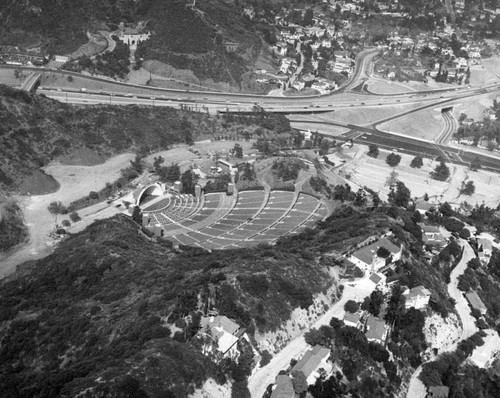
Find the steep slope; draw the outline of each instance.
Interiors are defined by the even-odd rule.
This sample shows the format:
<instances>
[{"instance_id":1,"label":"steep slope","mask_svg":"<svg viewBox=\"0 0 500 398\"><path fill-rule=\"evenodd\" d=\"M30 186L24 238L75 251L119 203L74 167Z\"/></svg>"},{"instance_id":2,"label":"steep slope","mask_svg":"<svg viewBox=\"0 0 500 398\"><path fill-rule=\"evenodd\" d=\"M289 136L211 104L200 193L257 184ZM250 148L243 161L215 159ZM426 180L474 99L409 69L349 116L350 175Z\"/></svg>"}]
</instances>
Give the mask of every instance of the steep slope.
<instances>
[{"instance_id":1,"label":"steep slope","mask_svg":"<svg viewBox=\"0 0 500 398\"><path fill-rule=\"evenodd\" d=\"M320 265L305 261L299 254L286 254L274 249L242 250L205 254L199 252L176 254L160 243L153 243L139 233L139 227L124 215L107 221L97 222L83 232L68 239L50 256L33 264L27 264L10 280L2 283L1 293L0 328L0 390L9 397L19 396L42 397L73 396L85 391L92 396L120 396L120 390L130 385L148 396L172 396L183 397L210 376L222 384L225 379L224 372L200 353L194 342L188 343L197 330L195 311L214 306L222 313L236 320L252 334L256 324L264 328L272 328L287 318L294 307L310 305L313 294L328 287L331 283ZM192 313L192 323L186 323L185 317ZM307 279L308 285L296 283Z\"/></svg>"},{"instance_id":2,"label":"steep slope","mask_svg":"<svg viewBox=\"0 0 500 398\"><path fill-rule=\"evenodd\" d=\"M133 25L141 21L147 23L145 28L153 33L152 38L138 49L137 55L146 59L155 59L169 64L176 68L192 70L199 79L209 78L230 83L235 86L240 85L242 74L250 70L262 48L261 35L257 29L266 29L267 24L265 20L255 24L243 16L243 7L246 1L232 2L223 0L199 1L194 9L186 7L186 0L140 0L136 1L88 0L33 0L21 1L10 0L0 4L0 44L40 47L45 54L70 54L88 41L86 33L101 30L114 31L120 22ZM239 44L237 51L227 50L225 41L235 42ZM265 10L271 6L266 4Z\"/></svg>"},{"instance_id":3,"label":"steep slope","mask_svg":"<svg viewBox=\"0 0 500 398\"><path fill-rule=\"evenodd\" d=\"M198 112L181 111L166 107L110 106L72 106L55 101L39 95L32 95L0 84L0 189L12 191L18 190L24 179L32 176L33 171L66 154L82 148L96 152L104 158L110 155L130 151L145 153L167 148L174 143L190 143L197 139L214 137L224 130L228 134L238 127L251 133L259 124L274 130L274 121L289 130L289 123L285 117L268 114L265 119L252 117L228 120ZM37 179L42 174L38 172Z\"/></svg>"}]
</instances>

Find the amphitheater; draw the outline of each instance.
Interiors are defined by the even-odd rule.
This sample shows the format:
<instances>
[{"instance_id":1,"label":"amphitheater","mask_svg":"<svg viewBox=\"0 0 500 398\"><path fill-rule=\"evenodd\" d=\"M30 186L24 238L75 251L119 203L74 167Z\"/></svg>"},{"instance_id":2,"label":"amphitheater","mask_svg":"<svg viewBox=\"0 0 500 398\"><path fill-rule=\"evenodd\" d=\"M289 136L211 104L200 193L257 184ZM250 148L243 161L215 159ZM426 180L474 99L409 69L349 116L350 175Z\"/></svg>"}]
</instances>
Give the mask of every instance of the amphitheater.
<instances>
[{"instance_id":1,"label":"amphitheater","mask_svg":"<svg viewBox=\"0 0 500 398\"><path fill-rule=\"evenodd\" d=\"M196 196L177 193L170 191L141 206L143 213L142 218L144 227L159 237L166 238L175 244L201 247L207 249L222 249L241 248L263 243L273 243L281 236L299 232L314 225L317 221L325 218L328 214L327 209L319 199L306 193L275 190L247 190L228 195L224 192L220 193L201 193ZM143 189L150 192L157 191L157 187Z\"/></svg>"}]
</instances>

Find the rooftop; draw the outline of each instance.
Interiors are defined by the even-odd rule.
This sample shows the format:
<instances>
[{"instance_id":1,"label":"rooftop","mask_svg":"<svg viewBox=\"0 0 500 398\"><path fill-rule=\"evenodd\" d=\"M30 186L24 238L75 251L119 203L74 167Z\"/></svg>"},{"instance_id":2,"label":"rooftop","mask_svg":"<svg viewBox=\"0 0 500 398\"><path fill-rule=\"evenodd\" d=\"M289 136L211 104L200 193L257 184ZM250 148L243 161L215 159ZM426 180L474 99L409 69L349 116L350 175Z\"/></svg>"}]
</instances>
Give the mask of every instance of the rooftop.
<instances>
[{"instance_id":1,"label":"rooftop","mask_svg":"<svg viewBox=\"0 0 500 398\"><path fill-rule=\"evenodd\" d=\"M356 324L361 320L361 315L358 313L354 313L346 312L343 319L344 323L347 321L348 322L350 322Z\"/></svg>"},{"instance_id":2,"label":"rooftop","mask_svg":"<svg viewBox=\"0 0 500 398\"><path fill-rule=\"evenodd\" d=\"M292 371L302 371L307 378L315 371L323 360L329 357L330 353L330 350L320 345L316 345L310 350L308 350L292 369Z\"/></svg>"},{"instance_id":3,"label":"rooftop","mask_svg":"<svg viewBox=\"0 0 500 398\"><path fill-rule=\"evenodd\" d=\"M373 256L376 255L379 248L383 247L388 250L392 255L396 254L400 252L401 248L392 243L389 239L383 237L382 239L363 248L354 252L353 257L355 257L367 264L371 264Z\"/></svg>"},{"instance_id":4,"label":"rooftop","mask_svg":"<svg viewBox=\"0 0 500 398\"><path fill-rule=\"evenodd\" d=\"M406 294L407 298L413 298L425 296L431 296L431 292L423 286L421 285L414 288L413 288Z\"/></svg>"},{"instance_id":5,"label":"rooftop","mask_svg":"<svg viewBox=\"0 0 500 398\"><path fill-rule=\"evenodd\" d=\"M384 277L380 274L374 273L369 277L369 280L376 284L378 284L383 278Z\"/></svg>"},{"instance_id":6,"label":"rooftop","mask_svg":"<svg viewBox=\"0 0 500 398\"><path fill-rule=\"evenodd\" d=\"M476 292L472 291L473 292L466 293L466 297L472 307L481 311L481 312L485 312L487 309L485 305L477 294Z\"/></svg>"},{"instance_id":7,"label":"rooftop","mask_svg":"<svg viewBox=\"0 0 500 398\"><path fill-rule=\"evenodd\" d=\"M369 339L382 341L385 339L386 331L386 324L384 320L374 316L369 316L367 323L367 332L365 333L368 340Z\"/></svg>"}]
</instances>

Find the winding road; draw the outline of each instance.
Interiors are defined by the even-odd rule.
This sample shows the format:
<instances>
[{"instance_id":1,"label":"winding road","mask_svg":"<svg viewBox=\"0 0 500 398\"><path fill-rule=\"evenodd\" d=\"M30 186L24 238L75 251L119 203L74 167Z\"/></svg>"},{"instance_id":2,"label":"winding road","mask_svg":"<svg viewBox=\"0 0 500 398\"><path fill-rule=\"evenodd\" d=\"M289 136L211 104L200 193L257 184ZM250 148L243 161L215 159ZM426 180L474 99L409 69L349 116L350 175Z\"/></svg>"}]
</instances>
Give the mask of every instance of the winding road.
<instances>
[{"instance_id":1,"label":"winding road","mask_svg":"<svg viewBox=\"0 0 500 398\"><path fill-rule=\"evenodd\" d=\"M464 250L460 261L450 274L450 282L448 285L448 295L456 301L455 307L456 311L460 318L462 323L462 330L460 338L447 346L441 348L440 353L448 352L456 350L459 342L468 338L478 331L475 322L475 318L471 315L469 307L462 291L458 289L458 279L465 271L468 262L476 256L472 248L466 240L461 239L460 243ZM419 366L411 377L406 397L409 398L424 398L426 395L426 389L424 385L418 378L423 365ZM427 362L435 360L434 358Z\"/></svg>"}]
</instances>

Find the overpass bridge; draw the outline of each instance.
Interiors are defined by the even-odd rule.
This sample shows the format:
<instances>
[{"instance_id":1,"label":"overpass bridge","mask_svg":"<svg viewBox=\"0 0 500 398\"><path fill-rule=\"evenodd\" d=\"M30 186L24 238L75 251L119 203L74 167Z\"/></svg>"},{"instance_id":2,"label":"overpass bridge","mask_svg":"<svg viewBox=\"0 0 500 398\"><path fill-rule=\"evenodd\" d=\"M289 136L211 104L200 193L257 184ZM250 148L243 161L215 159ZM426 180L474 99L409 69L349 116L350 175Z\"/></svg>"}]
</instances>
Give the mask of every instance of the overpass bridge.
<instances>
[{"instance_id":1,"label":"overpass bridge","mask_svg":"<svg viewBox=\"0 0 500 398\"><path fill-rule=\"evenodd\" d=\"M42 73L38 72L31 72L29 76L24 80L21 86L21 90L29 92L35 92L39 84L40 84Z\"/></svg>"}]
</instances>

